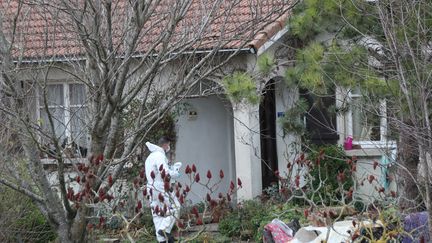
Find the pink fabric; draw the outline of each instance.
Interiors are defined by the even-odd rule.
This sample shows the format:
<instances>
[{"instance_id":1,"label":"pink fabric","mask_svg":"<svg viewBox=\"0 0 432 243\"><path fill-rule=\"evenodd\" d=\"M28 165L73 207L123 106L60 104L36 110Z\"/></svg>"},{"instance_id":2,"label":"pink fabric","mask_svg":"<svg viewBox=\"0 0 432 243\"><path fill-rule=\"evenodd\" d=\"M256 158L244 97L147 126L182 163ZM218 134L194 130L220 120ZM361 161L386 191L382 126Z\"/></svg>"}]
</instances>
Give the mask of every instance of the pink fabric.
<instances>
[{"instance_id":1,"label":"pink fabric","mask_svg":"<svg viewBox=\"0 0 432 243\"><path fill-rule=\"evenodd\" d=\"M263 228L266 230L270 232L272 236L273 240L273 242L278 243L286 243L293 239L293 236L289 235L285 232L280 224L273 223L269 223Z\"/></svg>"}]
</instances>

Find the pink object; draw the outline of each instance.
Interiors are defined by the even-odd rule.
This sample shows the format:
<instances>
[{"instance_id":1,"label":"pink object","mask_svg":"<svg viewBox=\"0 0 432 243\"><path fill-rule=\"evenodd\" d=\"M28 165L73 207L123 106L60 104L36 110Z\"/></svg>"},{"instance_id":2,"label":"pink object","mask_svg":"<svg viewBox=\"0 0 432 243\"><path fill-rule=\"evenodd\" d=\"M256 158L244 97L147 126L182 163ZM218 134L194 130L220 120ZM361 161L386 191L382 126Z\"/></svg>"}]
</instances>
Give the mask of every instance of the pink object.
<instances>
[{"instance_id":1,"label":"pink object","mask_svg":"<svg viewBox=\"0 0 432 243\"><path fill-rule=\"evenodd\" d=\"M353 142L353 138L350 136L348 136L345 140L344 145L344 149L347 150L352 150Z\"/></svg>"},{"instance_id":2,"label":"pink object","mask_svg":"<svg viewBox=\"0 0 432 243\"><path fill-rule=\"evenodd\" d=\"M263 242L266 243L272 242L277 243L285 243L290 242L293 238L293 232L286 224L279 220L278 219L274 219L271 223L267 224L264 228L264 237Z\"/></svg>"}]
</instances>

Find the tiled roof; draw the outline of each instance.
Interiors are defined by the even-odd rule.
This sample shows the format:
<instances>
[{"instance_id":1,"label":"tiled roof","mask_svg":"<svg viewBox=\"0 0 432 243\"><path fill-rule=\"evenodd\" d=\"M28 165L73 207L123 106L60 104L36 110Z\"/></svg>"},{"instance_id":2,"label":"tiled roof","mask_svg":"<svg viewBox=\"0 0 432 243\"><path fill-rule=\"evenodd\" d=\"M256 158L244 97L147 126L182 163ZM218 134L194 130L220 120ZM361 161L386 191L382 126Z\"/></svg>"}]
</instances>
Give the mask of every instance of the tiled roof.
<instances>
[{"instance_id":1,"label":"tiled roof","mask_svg":"<svg viewBox=\"0 0 432 243\"><path fill-rule=\"evenodd\" d=\"M209 0L191 0L185 18L181 20L175 29L170 45L179 49L187 45L188 41L195 39L200 39L191 47L203 50L213 48L223 42L222 48L230 48L252 47L257 49L280 30L282 29L288 17L290 7L289 0L223 0L217 7L207 27L202 28L206 16L215 1ZM38 0L45 1L48 5L29 4L30 0L22 5L17 23L13 56L25 59L42 59L79 57L84 51L84 46L75 31L76 27L64 11L59 11L55 3L61 0ZM161 0L161 3L157 6L144 26L135 54L144 53L167 29L167 20L177 0ZM123 25L125 18L132 16L128 4L133 1L119 0L112 0L113 4L112 11L112 29L114 46L118 48L116 54L121 55L125 36L128 32L128 27ZM18 0L0 0L0 5L3 16L3 30L10 42L13 31L11 27L18 8ZM68 0L75 3L78 9L83 0ZM106 31L105 25L101 22L100 27Z\"/></svg>"}]
</instances>

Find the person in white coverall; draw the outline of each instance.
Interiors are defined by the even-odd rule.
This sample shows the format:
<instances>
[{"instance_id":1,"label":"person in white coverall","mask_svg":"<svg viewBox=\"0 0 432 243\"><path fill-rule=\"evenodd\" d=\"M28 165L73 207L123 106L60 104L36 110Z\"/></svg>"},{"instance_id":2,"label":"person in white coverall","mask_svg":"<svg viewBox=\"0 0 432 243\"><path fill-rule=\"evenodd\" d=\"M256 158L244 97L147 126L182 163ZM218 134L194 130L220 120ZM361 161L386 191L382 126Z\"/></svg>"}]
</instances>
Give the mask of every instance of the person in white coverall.
<instances>
[{"instance_id":1,"label":"person in white coverall","mask_svg":"<svg viewBox=\"0 0 432 243\"><path fill-rule=\"evenodd\" d=\"M150 205L152 212L154 225L156 230L157 242L174 242L174 238L171 234L171 231L176 221L179 216L180 204L173 192L165 191L164 184L166 182L171 183L168 179L177 179L180 175L179 170L182 164L179 161L172 166L168 165L168 160L166 154L170 149L170 139L163 137L159 139L158 146L147 141L146 145L151 153L145 161L145 167L147 182L147 189L150 201ZM170 177L165 181L162 177L163 171ZM161 197L162 194L163 200Z\"/></svg>"}]
</instances>

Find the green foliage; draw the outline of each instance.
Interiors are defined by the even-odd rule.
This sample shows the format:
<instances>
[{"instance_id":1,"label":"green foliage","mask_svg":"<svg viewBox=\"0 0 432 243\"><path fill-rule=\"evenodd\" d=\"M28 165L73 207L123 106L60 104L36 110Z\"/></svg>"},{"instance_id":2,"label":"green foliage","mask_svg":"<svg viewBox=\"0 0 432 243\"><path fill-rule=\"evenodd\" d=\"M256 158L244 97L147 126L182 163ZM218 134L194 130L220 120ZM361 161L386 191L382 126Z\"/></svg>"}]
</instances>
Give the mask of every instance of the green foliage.
<instances>
[{"instance_id":1,"label":"green foliage","mask_svg":"<svg viewBox=\"0 0 432 243\"><path fill-rule=\"evenodd\" d=\"M310 171L309 169L309 174L313 180L312 182L313 188L318 188L321 182L322 184L320 190L318 190L318 194L313 194L310 192L310 197L317 205L324 204L327 206L340 204L341 196L353 186L353 179L350 172L351 166L346 161L347 157L342 147L335 145L328 145L314 148L310 151L308 158L315 164ZM338 182L337 175L343 172L345 179L343 182ZM320 154L324 154L324 158L320 158ZM317 162L319 159L319 165Z\"/></svg>"},{"instance_id":2,"label":"green foliage","mask_svg":"<svg viewBox=\"0 0 432 243\"><path fill-rule=\"evenodd\" d=\"M258 95L256 85L254 80L251 76L246 73L237 71L223 79L223 83L225 87L226 91L228 95L234 102L239 103L245 100L253 104L258 104L260 100L260 96Z\"/></svg>"},{"instance_id":3,"label":"green foliage","mask_svg":"<svg viewBox=\"0 0 432 243\"><path fill-rule=\"evenodd\" d=\"M24 195L4 186L0 186L0 231L2 232L1 236L5 242L16 242L20 241L29 242L46 242L54 240L57 237L48 222L33 202Z\"/></svg>"},{"instance_id":4,"label":"green foliage","mask_svg":"<svg viewBox=\"0 0 432 243\"><path fill-rule=\"evenodd\" d=\"M264 53L258 57L257 63L259 71L263 74L265 75L269 75L272 70L275 66L276 64L274 60L268 53Z\"/></svg>"},{"instance_id":5,"label":"green foliage","mask_svg":"<svg viewBox=\"0 0 432 243\"><path fill-rule=\"evenodd\" d=\"M365 87L369 90L383 90L380 95L384 93L387 87L376 77L380 77L377 72L370 69L368 62L368 52L363 46L355 44L355 42L344 40L347 38L355 38L362 37L362 33L373 33L379 40L382 35L380 31L381 28L377 19L372 16L364 13L375 13L376 10L373 5L362 0L343 0L339 1L327 0L305 0L295 7L294 13L290 19L289 26L293 29L292 34L298 38L304 41L303 47L299 49L297 55L296 66L288 69L284 75L288 85L297 84L301 87L317 94L327 94L334 85L338 85L344 87L351 87L359 85ZM323 33L332 33L337 35L332 38L331 44L327 46L322 43L317 43L313 41L315 37ZM343 43L342 47L339 42Z\"/></svg>"},{"instance_id":6,"label":"green foliage","mask_svg":"<svg viewBox=\"0 0 432 243\"><path fill-rule=\"evenodd\" d=\"M326 93L327 91L326 85L324 82L324 71L322 67L322 62L324 58L324 48L321 44L317 43L313 43L305 48L298 51L297 56L297 62L295 67L288 68L285 74L285 78L288 86L292 86L294 83L298 83L301 87L313 91L317 93Z\"/></svg>"},{"instance_id":7,"label":"green foliage","mask_svg":"<svg viewBox=\"0 0 432 243\"><path fill-rule=\"evenodd\" d=\"M269 205L267 213L264 217L255 219L259 222L259 226L253 238L258 242L262 241L264 227L274 219L277 218L286 223L290 222L294 219L298 219L301 225L306 225L310 222L304 217L303 209L302 211L298 206L291 203L284 203L286 204L274 205Z\"/></svg>"},{"instance_id":8,"label":"green foliage","mask_svg":"<svg viewBox=\"0 0 432 243\"><path fill-rule=\"evenodd\" d=\"M219 222L219 229L221 234L230 237L245 235L243 232L253 232L252 238L258 242L262 241L262 232L265 225L269 223L274 219L277 218L287 223L296 218L300 220L300 223L307 223L301 210L292 204L274 204L266 203L254 200L247 201L231 212Z\"/></svg>"}]
</instances>

